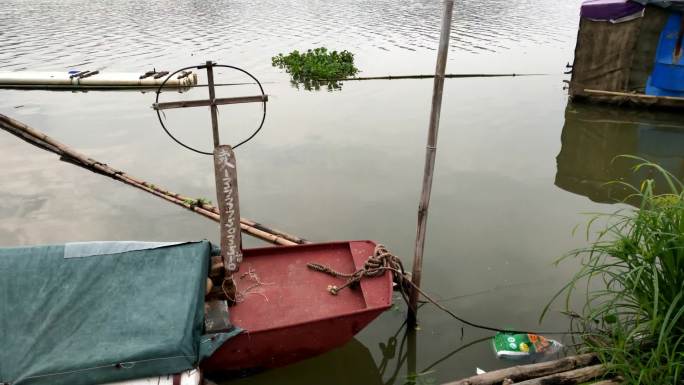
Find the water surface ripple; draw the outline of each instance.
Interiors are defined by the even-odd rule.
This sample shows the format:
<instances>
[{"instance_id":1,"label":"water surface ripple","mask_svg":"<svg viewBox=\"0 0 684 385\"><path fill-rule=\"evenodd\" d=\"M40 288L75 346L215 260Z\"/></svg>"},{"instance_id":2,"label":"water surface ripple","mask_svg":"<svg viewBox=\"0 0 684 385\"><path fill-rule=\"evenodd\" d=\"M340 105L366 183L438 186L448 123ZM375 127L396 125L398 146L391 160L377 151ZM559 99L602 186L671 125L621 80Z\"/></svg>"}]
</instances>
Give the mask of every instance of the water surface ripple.
<instances>
[{"instance_id":1,"label":"water surface ripple","mask_svg":"<svg viewBox=\"0 0 684 385\"><path fill-rule=\"evenodd\" d=\"M77 0L5 0L0 7L0 68L4 70L43 69L65 69L74 67L140 69L160 64L160 58L188 59L197 56L231 60L247 55L253 58L255 52L263 52L264 59L287 48L305 49L317 44L362 51L367 50L418 52L434 50L437 44L441 2L432 0L393 1L383 0L370 1L350 0L331 1L313 0L288 1L256 0L181 1L177 0L144 1L128 0L102 2ZM493 53L514 49L521 50L561 46L574 38L576 1L561 2L553 1L510 0L472 1L460 0L456 3L451 44L453 50L472 54Z\"/></svg>"},{"instance_id":2,"label":"water surface ripple","mask_svg":"<svg viewBox=\"0 0 684 385\"><path fill-rule=\"evenodd\" d=\"M319 46L352 50L364 76L433 72L442 1L436 0L213 0L1 0L0 5L0 71L88 69L122 70L175 69L211 59L245 68L264 81L269 98L267 120L258 137L235 152L239 163L241 212L245 216L312 240L373 239L388 245L409 267L413 246L432 87L431 80L345 82L340 92L305 92L291 87L286 74L270 66L271 55ZM632 175L628 165L611 162L616 154L631 153L658 161L678 176L684 175L684 131L680 115L568 104L560 72L572 58L580 0L456 0L448 72L545 72L554 76L451 79L446 80L422 284L434 297L453 298L444 304L467 320L509 328L557 330L569 326L558 305L540 326L539 313L554 292L579 268L571 261L555 267L551 261L586 242L571 231L586 220L580 213L616 210L612 204L621 191L605 191L605 181ZM103 240L218 240L217 224L107 178L80 169L0 131L0 246ZM182 149L164 134L151 107L154 92L65 92L0 90L0 112L26 123L100 161L161 186L189 196L213 199L215 192L211 159ZM235 381L229 384L373 384L442 383L474 374L476 367L489 371L512 364L497 359L488 342L478 342L489 333L465 327L427 305L421 309L421 327L416 346L410 347L403 329L405 310L398 299L396 308L384 313L345 347L300 364ZM199 147L212 145L207 109L186 109L167 112L170 129L183 140ZM234 143L251 133L261 115L260 106L244 104L220 107L221 142ZM183 94L165 93L163 101L207 98L206 88L197 87ZM220 88L218 97L254 94L254 85ZM245 247L263 245L245 236ZM216 72L221 82L228 74Z\"/></svg>"}]
</instances>

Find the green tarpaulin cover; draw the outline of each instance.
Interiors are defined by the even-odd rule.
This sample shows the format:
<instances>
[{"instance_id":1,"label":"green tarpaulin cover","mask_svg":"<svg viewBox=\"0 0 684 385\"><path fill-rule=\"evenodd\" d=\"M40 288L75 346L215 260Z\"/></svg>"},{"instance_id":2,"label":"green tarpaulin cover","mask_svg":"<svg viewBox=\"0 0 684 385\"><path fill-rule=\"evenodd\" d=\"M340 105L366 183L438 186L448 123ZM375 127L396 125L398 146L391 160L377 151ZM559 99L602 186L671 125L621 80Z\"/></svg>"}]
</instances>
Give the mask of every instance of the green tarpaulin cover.
<instances>
[{"instance_id":1,"label":"green tarpaulin cover","mask_svg":"<svg viewBox=\"0 0 684 385\"><path fill-rule=\"evenodd\" d=\"M17 384L96 384L176 373L196 367L201 358L211 353L239 329L203 337L204 295L211 250L209 241L191 243L148 245L138 243L118 246L110 243L81 245L0 248L0 383Z\"/></svg>"}]
</instances>

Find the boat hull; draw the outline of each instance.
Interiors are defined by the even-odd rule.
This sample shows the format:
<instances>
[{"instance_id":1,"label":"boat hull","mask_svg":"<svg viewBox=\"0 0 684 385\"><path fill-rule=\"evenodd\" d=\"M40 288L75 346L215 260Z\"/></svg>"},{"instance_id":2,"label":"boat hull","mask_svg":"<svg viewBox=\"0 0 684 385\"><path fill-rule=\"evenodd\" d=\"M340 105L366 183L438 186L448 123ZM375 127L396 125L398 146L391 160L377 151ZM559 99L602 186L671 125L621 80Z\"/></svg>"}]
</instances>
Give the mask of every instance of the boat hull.
<instances>
[{"instance_id":1,"label":"boat hull","mask_svg":"<svg viewBox=\"0 0 684 385\"><path fill-rule=\"evenodd\" d=\"M231 308L231 323L246 330L227 342L203 363L203 369L210 372L230 372L259 370L282 366L315 356L344 345L381 313L390 307L392 302L392 278L389 272L380 277L363 279L358 287L343 290L337 295L333 295L327 290L329 285L341 286L345 282L345 278L337 278L307 268L307 263L313 262L325 265L341 272L349 273L362 267L367 258L373 254L375 243L368 241L353 241L245 250L243 263L237 277L252 273L261 283L259 290L245 294L243 301ZM252 286L238 280L238 289Z\"/></svg>"}]
</instances>

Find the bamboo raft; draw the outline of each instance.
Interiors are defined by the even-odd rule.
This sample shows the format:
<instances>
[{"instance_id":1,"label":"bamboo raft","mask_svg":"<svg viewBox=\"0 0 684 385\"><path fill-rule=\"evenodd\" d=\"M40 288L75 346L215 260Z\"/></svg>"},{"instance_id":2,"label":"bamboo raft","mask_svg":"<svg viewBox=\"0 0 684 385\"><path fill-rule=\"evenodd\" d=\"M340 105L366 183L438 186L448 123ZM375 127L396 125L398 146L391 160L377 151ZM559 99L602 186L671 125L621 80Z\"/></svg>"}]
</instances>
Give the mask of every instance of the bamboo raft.
<instances>
[{"instance_id":1,"label":"bamboo raft","mask_svg":"<svg viewBox=\"0 0 684 385\"><path fill-rule=\"evenodd\" d=\"M552 361L511 367L489 372L452 382L447 383L442 385L509 385L513 384L520 385L574 385L578 384L599 385L617 385L622 382L618 377L608 375L606 367L600 364L595 354L582 354L575 356L571 356Z\"/></svg>"}]
</instances>

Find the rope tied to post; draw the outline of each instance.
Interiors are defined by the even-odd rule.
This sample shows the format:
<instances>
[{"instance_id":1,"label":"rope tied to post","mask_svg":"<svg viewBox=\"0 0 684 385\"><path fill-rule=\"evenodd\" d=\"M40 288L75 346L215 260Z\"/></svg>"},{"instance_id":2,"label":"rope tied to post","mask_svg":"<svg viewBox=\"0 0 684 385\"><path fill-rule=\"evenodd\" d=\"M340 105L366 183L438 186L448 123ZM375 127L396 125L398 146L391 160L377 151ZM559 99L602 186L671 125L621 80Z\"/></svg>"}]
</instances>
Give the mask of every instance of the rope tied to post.
<instances>
[{"instance_id":1,"label":"rope tied to post","mask_svg":"<svg viewBox=\"0 0 684 385\"><path fill-rule=\"evenodd\" d=\"M341 286L329 285L328 290L331 294L336 295L342 290L346 288L356 286L364 278L370 278L382 276L387 270L393 272L393 281L402 286L406 275L401 259L390 253L384 245L379 244L375 247L373 255L369 256L362 268L352 273L343 273L335 270L328 266L316 263L308 263L306 266L312 270L327 274L337 278L347 278L347 281Z\"/></svg>"},{"instance_id":2,"label":"rope tied to post","mask_svg":"<svg viewBox=\"0 0 684 385\"><path fill-rule=\"evenodd\" d=\"M312 270L327 274L337 278L345 278L348 280L341 286L329 285L327 289L332 295L336 295L342 290L348 287L353 287L359 283L362 279L367 278L379 277L387 271L392 272L393 280L396 284L396 288L400 293L407 305L411 307L408 296L409 290L414 290L439 309L458 321L464 324L475 328L497 332L514 333L548 334L569 335L577 334L577 332L555 331L531 331L501 328L475 323L458 316L429 295L423 290L412 282L409 274L405 271L401 260L396 256L389 252L385 246L381 244L377 244L372 255L368 257L362 268L352 273L345 273L337 271L328 266L316 263L308 263L307 267Z\"/></svg>"}]
</instances>

